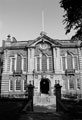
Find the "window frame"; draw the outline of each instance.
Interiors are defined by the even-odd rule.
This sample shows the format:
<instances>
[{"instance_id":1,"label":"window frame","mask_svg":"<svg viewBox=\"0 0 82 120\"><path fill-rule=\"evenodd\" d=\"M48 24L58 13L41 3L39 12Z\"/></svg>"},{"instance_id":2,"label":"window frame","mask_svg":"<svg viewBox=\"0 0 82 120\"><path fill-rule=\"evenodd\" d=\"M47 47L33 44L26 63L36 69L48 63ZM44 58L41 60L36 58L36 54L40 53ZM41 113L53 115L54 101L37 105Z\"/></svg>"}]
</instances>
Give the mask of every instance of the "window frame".
<instances>
[{"instance_id":1,"label":"window frame","mask_svg":"<svg viewBox=\"0 0 82 120\"><path fill-rule=\"evenodd\" d=\"M22 88L21 90L22 86L22 82L20 86L21 87L20 90L17 90L16 87L16 80L17 80L19 79L15 79L15 85L14 83L15 87L15 91L17 92L21 92ZM20 81L21 83L21 78Z\"/></svg>"},{"instance_id":2,"label":"window frame","mask_svg":"<svg viewBox=\"0 0 82 120\"><path fill-rule=\"evenodd\" d=\"M14 91L14 84L13 79L9 79L9 91L12 92ZM12 82L12 91L11 88L11 80Z\"/></svg>"}]
</instances>

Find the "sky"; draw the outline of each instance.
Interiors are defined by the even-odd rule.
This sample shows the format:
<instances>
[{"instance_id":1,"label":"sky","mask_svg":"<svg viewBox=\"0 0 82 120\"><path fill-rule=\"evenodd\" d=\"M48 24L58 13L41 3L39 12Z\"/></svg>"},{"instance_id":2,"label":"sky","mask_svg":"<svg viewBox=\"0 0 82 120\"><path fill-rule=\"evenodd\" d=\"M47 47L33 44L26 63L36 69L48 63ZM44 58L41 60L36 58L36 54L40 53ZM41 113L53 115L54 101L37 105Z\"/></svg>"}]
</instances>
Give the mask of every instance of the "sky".
<instances>
[{"instance_id":1,"label":"sky","mask_svg":"<svg viewBox=\"0 0 82 120\"><path fill-rule=\"evenodd\" d=\"M44 11L44 30L47 34L50 37L54 39L70 39L71 37L74 33L73 30L70 34L66 35L65 34L65 25L63 25L63 16L65 13L63 9L60 6L59 1L61 0L0 0L0 47L2 44L2 40L6 40L7 39L7 35L11 34L11 37L14 37L19 41L33 40L40 36L40 34L42 30L42 11Z\"/></svg>"}]
</instances>

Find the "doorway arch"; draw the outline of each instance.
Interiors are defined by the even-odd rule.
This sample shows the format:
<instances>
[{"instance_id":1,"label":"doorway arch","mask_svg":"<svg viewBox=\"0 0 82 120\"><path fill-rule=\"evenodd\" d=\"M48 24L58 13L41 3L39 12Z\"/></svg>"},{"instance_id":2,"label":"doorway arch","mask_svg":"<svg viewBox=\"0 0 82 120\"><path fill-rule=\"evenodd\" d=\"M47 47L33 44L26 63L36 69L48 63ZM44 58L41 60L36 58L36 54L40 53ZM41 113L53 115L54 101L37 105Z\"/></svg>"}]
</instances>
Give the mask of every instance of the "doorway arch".
<instances>
[{"instance_id":1,"label":"doorway arch","mask_svg":"<svg viewBox=\"0 0 82 120\"><path fill-rule=\"evenodd\" d=\"M40 92L44 94L49 94L50 90L50 80L46 78L42 78L40 82Z\"/></svg>"}]
</instances>

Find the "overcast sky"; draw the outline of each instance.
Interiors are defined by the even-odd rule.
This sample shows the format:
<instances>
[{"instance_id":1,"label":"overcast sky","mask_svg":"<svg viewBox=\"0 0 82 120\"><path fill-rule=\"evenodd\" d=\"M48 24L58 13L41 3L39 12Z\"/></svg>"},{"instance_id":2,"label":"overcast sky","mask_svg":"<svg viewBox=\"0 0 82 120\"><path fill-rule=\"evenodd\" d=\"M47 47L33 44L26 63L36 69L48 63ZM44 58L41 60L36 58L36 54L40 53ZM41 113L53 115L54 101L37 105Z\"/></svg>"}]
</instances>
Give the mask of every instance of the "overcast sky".
<instances>
[{"instance_id":1,"label":"overcast sky","mask_svg":"<svg viewBox=\"0 0 82 120\"><path fill-rule=\"evenodd\" d=\"M42 9L44 12L44 30L47 34L49 36L52 38L57 39L70 39L71 35L72 37L73 31L71 34L65 35L65 28L64 30L65 24L64 26L62 22L63 18L64 12L62 8L60 8L59 0L0 0L0 45L1 47L2 40L7 38L5 37L9 34L12 36L10 37L14 37L19 41L35 39L39 36L41 31L42 31Z\"/></svg>"}]
</instances>

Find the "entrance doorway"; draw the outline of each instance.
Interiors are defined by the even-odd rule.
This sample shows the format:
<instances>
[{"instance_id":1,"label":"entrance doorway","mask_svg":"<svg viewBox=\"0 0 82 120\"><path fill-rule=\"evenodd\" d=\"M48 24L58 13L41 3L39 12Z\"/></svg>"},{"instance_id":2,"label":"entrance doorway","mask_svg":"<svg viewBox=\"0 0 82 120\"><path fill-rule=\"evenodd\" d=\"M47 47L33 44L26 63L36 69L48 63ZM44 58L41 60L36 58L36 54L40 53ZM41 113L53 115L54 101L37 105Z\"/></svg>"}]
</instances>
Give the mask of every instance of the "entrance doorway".
<instances>
[{"instance_id":1,"label":"entrance doorway","mask_svg":"<svg viewBox=\"0 0 82 120\"><path fill-rule=\"evenodd\" d=\"M44 94L49 94L50 88L50 83L49 79L45 78L42 78L41 82L40 83L40 92Z\"/></svg>"}]
</instances>

